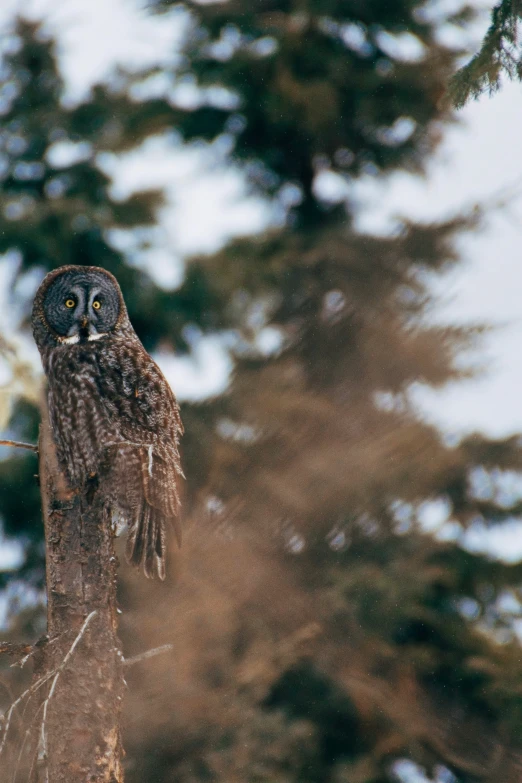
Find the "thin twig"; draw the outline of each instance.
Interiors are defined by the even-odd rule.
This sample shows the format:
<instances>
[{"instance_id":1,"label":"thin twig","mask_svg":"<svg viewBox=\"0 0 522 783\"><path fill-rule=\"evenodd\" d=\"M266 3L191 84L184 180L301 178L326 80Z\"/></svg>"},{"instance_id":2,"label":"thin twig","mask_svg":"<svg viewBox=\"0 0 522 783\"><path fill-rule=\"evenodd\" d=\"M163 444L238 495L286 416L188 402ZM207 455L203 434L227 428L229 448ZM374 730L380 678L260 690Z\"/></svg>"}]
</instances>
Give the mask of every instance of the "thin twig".
<instances>
[{"instance_id":1,"label":"thin twig","mask_svg":"<svg viewBox=\"0 0 522 783\"><path fill-rule=\"evenodd\" d=\"M12 783L16 783L17 776L20 765L27 740L31 732L31 728L28 728L25 733L24 738L22 743L14 771L12 779Z\"/></svg>"},{"instance_id":2,"label":"thin twig","mask_svg":"<svg viewBox=\"0 0 522 783\"><path fill-rule=\"evenodd\" d=\"M33 772L35 764L37 757L37 751L35 751L33 755L31 766L29 772L28 779L27 777L28 782L32 781L33 779Z\"/></svg>"},{"instance_id":3,"label":"thin twig","mask_svg":"<svg viewBox=\"0 0 522 783\"><path fill-rule=\"evenodd\" d=\"M34 655L41 650L44 645L48 645L49 646L62 638L66 634L61 634L49 640L47 636L43 636L32 645L27 643L18 644L8 642L0 643L0 654L4 653L8 655L24 655L21 659L16 661L10 665L12 668L16 667L23 668L27 661Z\"/></svg>"},{"instance_id":4,"label":"thin twig","mask_svg":"<svg viewBox=\"0 0 522 783\"><path fill-rule=\"evenodd\" d=\"M0 685L4 688L8 695L10 701L15 698L12 690L11 687L8 682L5 681L3 677L0 677ZM0 724L2 719L0 716Z\"/></svg>"},{"instance_id":5,"label":"thin twig","mask_svg":"<svg viewBox=\"0 0 522 783\"><path fill-rule=\"evenodd\" d=\"M166 644L159 647L151 649L142 653L127 659L124 659L123 664L126 668L137 663L155 656L172 650L174 645L170 644Z\"/></svg>"},{"instance_id":6,"label":"thin twig","mask_svg":"<svg viewBox=\"0 0 522 783\"><path fill-rule=\"evenodd\" d=\"M51 640L46 636L41 637L35 644L31 646L27 645L29 651L20 659L11 664L11 668L18 667L23 668L28 660L34 655L41 650L44 645L50 645L59 639L63 635L60 635Z\"/></svg>"},{"instance_id":7,"label":"thin twig","mask_svg":"<svg viewBox=\"0 0 522 783\"><path fill-rule=\"evenodd\" d=\"M22 643L0 642L0 654L17 655L31 654L33 650L33 645L26 643Z\"/></svg>"},{"instance_id":8,"label":"thin twig","mask_svg":"<svg viewBox=\"0 0 522 783\"><path fill-rule=\"evenodd\" d=\"M13 668L17 667L22 669L31 656L34 654L35 650L33 650L27 654L21 659L17 661L16 661L10 666Z\"/></svg>"},{"instance_id":9,"label":"thin twig","mask_svg":"<svg viewBox=\"0 0 522 783\"><path fill-rule=\"evenodd\" d=\"M35 713L25 733L23 741L21 745L20 751L14 772L12 783L16 783L16 779L18 774L19 767L21 762L26 743L32 732L33 727L36 722L38 715L40 711L43 707L43 702L38 708ZM31 778L29 775L28 782ZM24 710L25 713L25 707ZM34 759L33 762L34 765Z\"/></svg>"},{"instance_id":10,"label":"thin twig","mask_svg":"<svg viewBox=\"0 0 522 783\"><path fill-rule=\"evenodd\" d=\"M61 673L64 669L72 656L78 644L82 638L91 619L98 613L95 609L88 615L83 624L71 647L58 668L54 674L54 678L48 695L44 703L42 722L40 732L40 738L38 752L38 760L45 760L47 756L46 723L48 706L50 701L54 694L59 677Z\"/></svg>"},{"instance_id":11,"label":"thin twig","mask_svg":"<svg viewBox=\"0 0 522 783\"><path fill-rule=\"evenodd\" d=\"M0 756L4 748L9 728L12 715L14 710L21 701L27 696L31 696L47 681L56 674L56 670L53 671L45 675L38 680L18 697L13 703L7 712L6 721L4 729L2 741L0 745Z\"/></svg>"},{"instance_id":12,"label":"thin twig","mask_svg":"<svg viewBox=\"0 0 522 783\"><path fill-rule=\"evenodd\" d=\"M32 444L10 440L0 440L0 446L6 446L20 448L24 449L29 450L35 453L38 453L38 446Z\"/></svg>"}]
</instances>

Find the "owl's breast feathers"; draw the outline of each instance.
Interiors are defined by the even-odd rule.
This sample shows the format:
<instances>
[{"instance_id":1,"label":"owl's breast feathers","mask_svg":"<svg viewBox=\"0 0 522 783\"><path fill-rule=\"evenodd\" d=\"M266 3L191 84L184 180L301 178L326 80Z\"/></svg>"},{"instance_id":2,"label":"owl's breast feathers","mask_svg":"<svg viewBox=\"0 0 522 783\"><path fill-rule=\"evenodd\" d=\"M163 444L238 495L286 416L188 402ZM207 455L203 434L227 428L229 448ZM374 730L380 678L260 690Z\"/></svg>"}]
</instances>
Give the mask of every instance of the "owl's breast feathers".
<instances>
[{"instance_id":1,"label":"owl's breast feathers","mask_svg":"<svg viewBox=\"0 0 522 783\"><path fill-rule=\"evenodd\" d=\"M55 349L48 364L50 421L60 460L66 471L72 486L82 486L92 475L97 475L128 524L127 556L132 562L143 566L146 574L165 577L166 524L171 521L180 540L178 479L182 474L178 446L183 429L176 400L164 376L136 337L129 339L109 339Z\"/></svg>"}]
</instances>

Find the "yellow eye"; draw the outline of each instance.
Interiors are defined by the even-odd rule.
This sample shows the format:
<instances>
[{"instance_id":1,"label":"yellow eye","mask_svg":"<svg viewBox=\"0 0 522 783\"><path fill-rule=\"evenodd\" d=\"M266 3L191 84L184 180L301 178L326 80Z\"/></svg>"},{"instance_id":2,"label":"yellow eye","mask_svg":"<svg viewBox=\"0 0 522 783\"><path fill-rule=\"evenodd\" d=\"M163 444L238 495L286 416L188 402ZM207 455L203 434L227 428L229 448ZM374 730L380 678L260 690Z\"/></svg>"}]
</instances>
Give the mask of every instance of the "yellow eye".
<instances>
[{"instance_id":1,"label":"yellow eye","mask_svg":"<svg viewBox=\"0 0 522 783\"><path fill-rule=\"evenodd\" d=\"M99 310L101 307L101 302L98 300L94 300L92 304L92 306L95 310Z\"/></svg>"},{"instance_id":2,"label":"yellow eye","mask_svg":"<svg viewBox=\"0 0 522 783\"><path fill-rule=\"evenodd\" d=\"M70 298L65 301L65 306L70 309L74 308L76 303L75 302L73 299Z\"/></svg>"}]
</instances>

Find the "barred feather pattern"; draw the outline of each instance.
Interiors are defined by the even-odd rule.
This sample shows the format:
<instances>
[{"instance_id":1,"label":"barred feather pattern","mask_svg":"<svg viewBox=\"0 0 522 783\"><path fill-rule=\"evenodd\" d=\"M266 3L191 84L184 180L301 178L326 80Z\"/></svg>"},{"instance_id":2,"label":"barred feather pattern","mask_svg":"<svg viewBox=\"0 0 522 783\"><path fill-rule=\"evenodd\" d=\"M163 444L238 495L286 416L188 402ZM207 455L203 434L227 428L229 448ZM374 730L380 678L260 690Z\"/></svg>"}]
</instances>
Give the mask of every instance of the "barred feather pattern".
<instances>
[{"instance_id":1,"label":"barred feather pattern","mask_svg":"<svg viewBox=\"0 0 522 783\"><path fill-rule=\"evenodd\" d=\"M116 280L104 272L114 284L121 299L121 313L116 327L110 332L93 341L80 340L71 344L55 338L42 315L46 280L37 294L33 311L33 330L48 380L48 406L50 423L59 461L72 488L85 487L90 481L99 486L116 516L128 525L126 556L129 561L142 569L148 577L166 578L167 530L173 525L177 543L181 543L179 480L183 475L180 462L179 440L183 430L178 406L169 385L158 367L143 347L131 325Z\"/></svg>"}]
</instances>

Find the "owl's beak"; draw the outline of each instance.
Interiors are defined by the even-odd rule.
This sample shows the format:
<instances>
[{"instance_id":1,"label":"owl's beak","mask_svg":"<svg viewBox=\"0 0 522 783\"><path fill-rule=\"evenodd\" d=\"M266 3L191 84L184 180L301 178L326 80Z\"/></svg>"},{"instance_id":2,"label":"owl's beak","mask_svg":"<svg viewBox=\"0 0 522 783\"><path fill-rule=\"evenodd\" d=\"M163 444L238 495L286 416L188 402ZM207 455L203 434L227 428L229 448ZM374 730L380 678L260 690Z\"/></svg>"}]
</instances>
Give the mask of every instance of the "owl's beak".
<instances>
[{"instance_id":1,"label":"owl's beak","mask_svg":"<svg viewBox=\"0 0 522 783\"><path fill-rule=\"evenodd\" d=\"M80 342L84 343L98 340L105 336L106 333L98 332L96 327L89 319L88 315L81 315L76 322L76 333Z\"/></svg>"},{"instance_id":2,"label":"owl's beak","mask_svg":"<svg viewBox=\"0 0 522 783\"><path fill-rule=\"evenodd\" d=\"M87 341L89 338L92 329L92 325L90 324L87 316L83 315L79 320L79 335L82 342Z\"/></svg>"}]
</instances>

